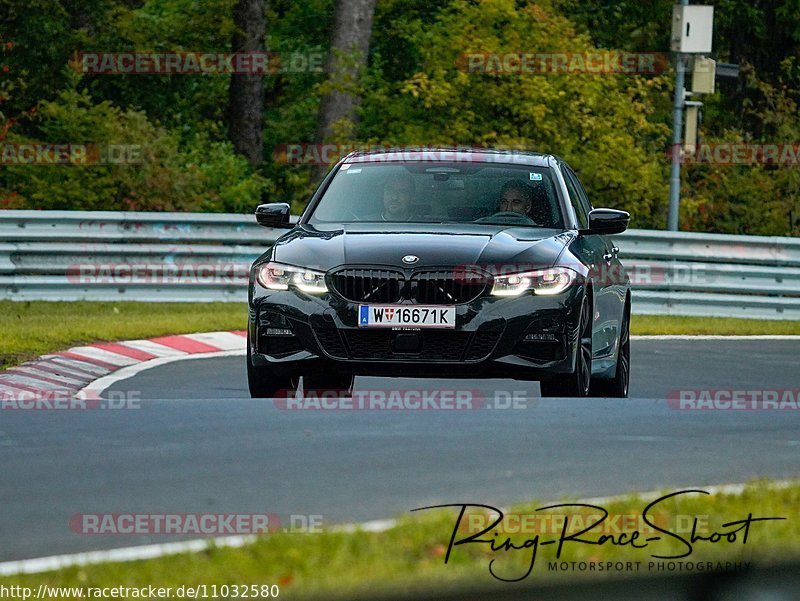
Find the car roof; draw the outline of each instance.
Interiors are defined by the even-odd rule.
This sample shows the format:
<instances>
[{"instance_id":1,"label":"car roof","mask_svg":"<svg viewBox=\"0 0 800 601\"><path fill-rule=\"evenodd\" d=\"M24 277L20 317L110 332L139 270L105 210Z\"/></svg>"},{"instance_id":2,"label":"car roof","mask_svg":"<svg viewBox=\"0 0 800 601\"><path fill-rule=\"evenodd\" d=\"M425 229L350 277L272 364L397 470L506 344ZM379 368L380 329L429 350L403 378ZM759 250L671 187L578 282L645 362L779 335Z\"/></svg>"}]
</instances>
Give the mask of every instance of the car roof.
<instances>
[{"instance_id":1,"label":"car roof","mask_svg":"<svg viewBox=\"0 0 800 601\"><path fill-rule=\"evenodd\" d=\"M441 147L402 147L352 152L342 159L341 163L398 162L422 162L426 161L448 163L489 163L526 165L540 167L550 167L551 161L562 162L559 158L554 155L521 150L504 150L481 148L439 146Z\"/></svg>"}]
</instances>

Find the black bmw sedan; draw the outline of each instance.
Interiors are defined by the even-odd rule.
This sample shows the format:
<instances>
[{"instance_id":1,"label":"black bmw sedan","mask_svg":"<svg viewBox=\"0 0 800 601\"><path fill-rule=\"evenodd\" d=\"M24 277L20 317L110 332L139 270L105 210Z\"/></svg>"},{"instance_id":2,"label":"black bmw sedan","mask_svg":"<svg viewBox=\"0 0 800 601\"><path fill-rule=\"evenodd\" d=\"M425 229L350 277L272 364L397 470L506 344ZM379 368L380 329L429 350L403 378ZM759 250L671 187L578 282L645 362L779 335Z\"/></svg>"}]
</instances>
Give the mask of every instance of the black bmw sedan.
<instances>
[{"instance_id":1,"label":"black bmw sedan","mask_svg":"<svg viewBox=\"0 0 800 601\"><path fill-rule=\"evenodd\" d=\"M339 162L323 181L295 226L290 224L289 206L283 202L259 205L256 220L266 227L289 229L253 265L250 273L247 372L252 397L270 397L281 391L297 391L302 376L304 391L351 391L355 375L451 378L504 378L539 381L543 396L627 396L630 370L630 283L611 235L627 229L628 212L593 207L575 173L563 160L551 155L443 148L350 154Z\"/></svg>"}]
</instances>

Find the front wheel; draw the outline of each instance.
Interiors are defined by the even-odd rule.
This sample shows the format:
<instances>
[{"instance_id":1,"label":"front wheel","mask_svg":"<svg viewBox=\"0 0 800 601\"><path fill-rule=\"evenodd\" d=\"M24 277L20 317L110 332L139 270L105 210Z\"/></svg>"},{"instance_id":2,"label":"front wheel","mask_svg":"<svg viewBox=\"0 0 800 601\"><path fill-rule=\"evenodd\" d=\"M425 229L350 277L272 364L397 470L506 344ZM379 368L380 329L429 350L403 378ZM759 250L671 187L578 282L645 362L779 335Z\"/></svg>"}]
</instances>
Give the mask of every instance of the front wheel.
<instances>
[{"instance_id":1,"label":"front wheel","mask_svg":"<svg viewBox=\"0 0 800 601\"><path fill-rule=\"evenodd\" d=\"M616 369L614 377L609 380L600 380L593 384L593 395L614 398L627 398L629 394L630 370L630 311L628 305L621 326L620 332L618 356Z\"/></svg>"},{"instance_id":2,"label":"front wheel","mask_svg":"<svg viewBox=\"0 0 800 601\"><path fill-rule=\"evenodd\" d=\"M543 397L585 397L589 395L592 369L592 310L588 296L583 298L578 329L578 345L575 370L573 373L555 377L551 380L540 382L540 389Z\"/></svg>"},{"instance_id":3,"label":"front wheel","mask_svg":"<svg viewBox=\"0 0 800 601\"><path fill-rule=\"evenodd\" d=\"M279 391L286 391L291 392L297 389L297 381L287 376L277 376L269 367L263 366L253 366L252 359L249 333L248 331L247 348L247 371L248 385L251 398L274 398Z\"/></svg>"}]
</instances>

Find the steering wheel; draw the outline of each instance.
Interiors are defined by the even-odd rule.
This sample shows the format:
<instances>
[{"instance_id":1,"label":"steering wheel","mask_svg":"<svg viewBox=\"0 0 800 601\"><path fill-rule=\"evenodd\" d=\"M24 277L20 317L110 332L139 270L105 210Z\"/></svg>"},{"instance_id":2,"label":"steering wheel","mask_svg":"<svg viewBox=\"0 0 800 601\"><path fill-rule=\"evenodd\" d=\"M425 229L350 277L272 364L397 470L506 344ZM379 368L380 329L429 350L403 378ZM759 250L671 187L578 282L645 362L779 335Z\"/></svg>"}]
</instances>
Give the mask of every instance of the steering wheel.
<instances>
[{"instance_id":1,"label":"steering wheel","mask_svg":"<svg viewBox=\"0 0 800 601\"><path fill-rule=\"evenodd\" d=\"M501 211L488 216L477 219L476 222L481 223L479 222L493 221L499 218L500 220L509 219L513 219L514 221L509 223L515 224L537 225L535 221L526 215L525 215L511 211Z\"/></svg>"}]
</instances>

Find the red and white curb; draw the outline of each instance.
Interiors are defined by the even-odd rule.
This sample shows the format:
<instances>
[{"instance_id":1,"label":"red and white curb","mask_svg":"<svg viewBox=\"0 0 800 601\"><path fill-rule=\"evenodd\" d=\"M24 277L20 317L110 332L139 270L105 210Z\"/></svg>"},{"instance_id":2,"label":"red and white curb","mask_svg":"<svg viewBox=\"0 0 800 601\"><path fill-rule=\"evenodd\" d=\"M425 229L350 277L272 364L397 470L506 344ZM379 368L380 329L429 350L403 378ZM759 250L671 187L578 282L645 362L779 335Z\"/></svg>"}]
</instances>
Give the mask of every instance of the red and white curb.
<instances>
[{"instance_id":1,"label":"red and white curb","mask_svg":"<svg viewBox=\"0 0 800 601\"><path fill-rule=\"evenodd\" d=\"M74 347L61 352L45 355L35 360L0 372L0 400L63 398L67 396L81 396L85 398L98 398L99 393L115 382L132 376L142 370L178 360L245 354L246 348L246 331L223 331L193 334L165 336L147 339L118 342L106 342Z\"/></svg>"}]
</instances>

